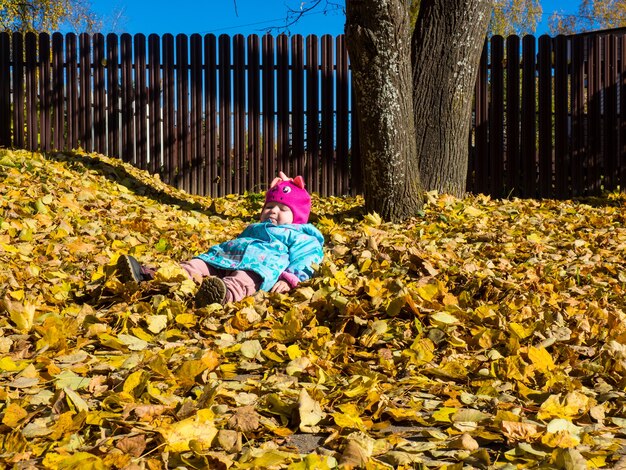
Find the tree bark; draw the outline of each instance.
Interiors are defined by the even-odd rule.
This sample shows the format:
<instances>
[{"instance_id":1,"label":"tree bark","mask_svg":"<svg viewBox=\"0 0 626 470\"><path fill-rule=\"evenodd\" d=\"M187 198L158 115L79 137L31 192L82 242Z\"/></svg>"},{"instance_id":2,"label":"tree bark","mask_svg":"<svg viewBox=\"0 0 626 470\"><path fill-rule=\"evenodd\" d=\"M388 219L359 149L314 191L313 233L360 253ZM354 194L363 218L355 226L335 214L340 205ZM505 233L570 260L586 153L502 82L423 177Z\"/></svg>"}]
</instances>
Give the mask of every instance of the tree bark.
<instances>
[{"instance_id":1,"label":"tree bark","mask_svg":"<svg viewBox=\"0 0 626 470\"><path fill-rule=\"evenodd\" d=\"M346 0L346 41L350 56L356 102L363 175L366 210L376 212L385 220L398 221L415 215L422 206L423 201L417 157L412 97L413 93L411 58L411 36L407 1L400 0Z\"/></svg>"},{"instance_id":2,"label":"tree bark","mask_svg":"<svg viewBox=\"0 0 626 470\"><path fill-rule=\"evenodd\" d=\"M478 66L493 5L493 0L422 0L412 40L412 51L416 142L421 180L424 188L461 197L465 194L468 163L468 143L473 94Z\"/></svg>"}]
</instances>

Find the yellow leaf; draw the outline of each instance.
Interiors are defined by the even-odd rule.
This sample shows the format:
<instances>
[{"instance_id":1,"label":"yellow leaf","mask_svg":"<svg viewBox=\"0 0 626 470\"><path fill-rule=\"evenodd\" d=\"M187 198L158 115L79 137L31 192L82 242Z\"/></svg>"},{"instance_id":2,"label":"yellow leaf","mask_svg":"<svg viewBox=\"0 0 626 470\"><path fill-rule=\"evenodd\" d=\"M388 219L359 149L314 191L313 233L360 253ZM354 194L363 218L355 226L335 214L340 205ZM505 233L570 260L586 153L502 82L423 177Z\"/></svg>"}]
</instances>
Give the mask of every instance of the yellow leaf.
<instances>
[{"instance_id":1,"label":"yellow leaf","mask_svg":"<svg viewBox=\"0 0 626 470\"><path fill-rule=\"evenodd\" d=\"M367 283L366 291L369 296L373 298L379 297L383 297L386 291L386 289L383 284L383 282L379 279L370 279Z\"/></svg>"},{"instance_id":2,"label":"yellow leaf","mask_svg":"<svg viewBox=\"0 0 626 470\"><path fill-rule=\"evenodd\" d=\"M385 414L389 415L392 419L396 421L411 420L415 420L417 416L416 410L409 408L385 408Z\"/></svg>"},{"instance_id":3,"label":"yellow leaf","mask_svg":"<svg viewBox=\"0 0 626 470\"><path fill-rule=\"evenodd\" d=\"M160 264L154 278L155 282L182 282L190 279L184 270L178 263L170 262L167 262Z\"/></svg>"},{"instance_id":4,"label":"yellow leaf","mask_svg":"<svg viewBox=\"0 0 626 470\"><path fill-rule=\"evenodd\" d=\"M587 463L588 467L586 468L603 468L606 466L606 462L608 455L594 455L587 459Z\"/></svg>"},{"instance_id":5,"label":"yellow leaf","mask_svg":"<svg viewBox=\"0 0 626 470\"><path fill-rule=\"evenodd\" d=\"M249 462L237 465L238 468L249 468L253 469L272 468L278 468L285 462L292 459L293 454L276 450L260 450L261 454Z\"/></svg>"},{"instance_id":6,"label":"yellow leaf","mask_svg":"<svg viewBox=\"0 0 626 470\"><path fill-rule=\"evenodd\" d=\"M569 392L564 398L560 394L554 395L550 395L541 405L536 418L544 420L554 418L563 418L571 420L573 418L581 415L588 411L595 403L591 401L589 397L578 391Z\"/></svg>"},{"instance_id":7,"label":"yellow leaf","mask_svg":"<svg viewBox=\"0 0 626 470\"><path fill-rule=\"evenodd\" d=\"M293 344L287 347L287 354L291 360L301 357L302 357L303 353L302 352L297 344Z\"/></svg>"},{"instance_id":8,"label":"yellow leaf","mask_svg":"<svg viewBox=\"0 0 626 470\"><path fill-rule=\"evenodd\" d=\"M7 298L5 298L3 302L3 307L9 314L10 319L16 326L20 330L24 332L28 332L33 328L36 309L35 305L28 302L20 303L22 302L12 301Z\"/></svg>"},{"instance_id":9,"label":"yellow leaf","mask_svg":"<svg viewBox=\"0 0 626 470\"><path fill-rule=\"evenodd\" d=\"M176 372L176 375L183 384L188 385L192 385L196 383L196 378L207 369L207 365L203 361L199 360L187 360L180 366Z\"/></svg>"},{"instance_id":10,"label":"yellow leaf","mask_svg":"<svg viewBox=\"0 0 626 470\"><path fill-rule=\"evenodd\" d=\"M132 373L128 376L124 382L123 387L123 391L133 396L139 396L143 391L149 378L148 373L142 370L139 370Z\"/></svg>"},{"instance_id":11,"label":"yellow leaf","mask_svg":"<svg viewBox=\"0 0 626 470\"><path fill-rule=\"evenodd\" d=\"M16 428L21 421L28 416L28 412L16 403L10 403L4 411L4 416L1 422L10 428Z\"/></svg>"},{"instance_id":12,"label":"yellow leaf","mask_svg":"<svg viewBox=\"0 0 626 470\"><path fill-rule=\"evenodd\" d=\"M452 422L480 422L491 418L491 415L474 409L465 408L457 411L451 418Z\"/></svg>"},{"instance_id":13,"label":"yellow leaf","mask_svg":"<svg viewBox=\"0 0 626 470\"><path fill-rule=\"evenodd\" d=\"M167 315L151 315L146 318L146 322L148 326L149 331L156 334L162 331L167 327L167 323L168 319Z\"/></svg>"},{"instance_id":14,"label":"yellow leaf","mask_svg":"<svg viewBox=\"0 0 626 470\"><path fill-rule=\"evenodd\" d=\"M336 412L332 414L334 420L337 425L343 428L352 428L356 429L365 430L366 429L365 424L361 418L360 413L358 409L355 404L350 403L346 403L338 406L341 412Z\"/></svg>"},{"instance_id":15,"label":"yellow leaf","mask_svg":"<svg viewBox=\"0 0 626 470\"><path fill-rule=\"evenodd\" d=\"M498 375L504 377L508 380L514 379L517 380L522 381L526 380L526 368L527 366L522 359L518 356L509 356L502 359L497 362L497 367Z\"/></svg>"},{"instance_id":16,"label":"yellow leaf","mask_svg":"<svg viewBox=\"0 0 626 470\"><path fill-rule=\"evenodd\" d=\"M262 352L263 356L270 360L280 363L284 362L285 359L281 356L276 353L276 352L266 349L265 348Z\"/></svg>"},{"instance_id":17,"label":"yellow leaf","mask_svg":"<svg viewBox=\"0 0 626 470\"><path fill-rule=\"evenodd\" d=\"M56 417L55 420L54 426L50 435L50 438L54 440L59 440L78 430L73 418L78 415L73 411L68 411Z\"/></svg>"},{"instance_id":18,"label":"yellow leaf","mask_svg":"<svg viewBox=\"0 0 626 470\"><path fill-rule=\"evenodd\" d=\"M434 357L434 351L435 347L433 342L427 338L417 338L408 350L404 350L402 353L403 356L408 356L413 364L421 365L430 362Z\"/></svg>"},{"instance_id":19,"label":"yellow leaf","mask_svg":"<svg viewBox=\"0 0 626 470\"><path fill-rule=\"evenodd\" d=\"M446 312L436 312L429 316L429 318L434 325L442 326L458 324L459 320L454 316Z\"/></svg>"},{"instance_id":20,"label":"yellow leaf","mask_svg":"<svg viewBox=\"0 0 626 470\"><path fill-rule=\"evenodd\" d=\"M374 226L378 226L382 224L383 223L382 219L379 214L378 215L375 211L374 213L368 213L364 218L365 221L370 225Z\"/></svg>"},{"instance_id":21,"label":"yellow leaf","mask_svg":"<svg viewBox=\"0 0 626 470\"><path fill-rule=\"evenodd\" d=\"M552 358L545 348L536 348L531 345L528 349L528 356L532 363L538 370L543 372L553 370L555 367L555 365Z\"/></svg>"},{"instance_id":22,"label":"yellow leaf","mask_svg":"<svg viewBox=\"0 0 626 470\"><path fill-rule=\"evenodd\" d=\"M438 284L428 284L417 289L417 294L423 299L428 301L432 301L435 297L439 295L440 290Z\"/></svg>"},{"instance_id":23,"label":"yellow leaf","mask_svg":"<svg viewBox=\"0 0 626 470\"><path fill-rule=\"evenodd\" d=\"M433 413L432 416L433 419L438 422L452 422L450 417L458 411L457 408L446 407L442 407Z\"/></svg>"},{"instance_id":24,"label":"yellow leaf","mask_svg":"<svg viewBox=\"0 0 626 470\"><path fill-rule=\"evenodd\" d=\"M302 461L293 463L288 466L289 470L330 470L336 468L336 462L334 458L329 456L321 456L315 453L313 453L305 456Z\"/></svg>"},{"instance_id":25,"label":"yellow leaf","mask_svg":"<svg viewBox=\"0 0 626 470\"><path fill-rule=\"evenodd\" d=\"M553 419L547 426L545 435L542 436L541 441L544 445L554 448L574 448L581 444L579 435L582 429L565 419Z\"/></svg>"},{"instance_id":26,"label":"yellow leaf","mask_svg":"<svg viewBox=\"0 0 626 470\"><path fill-rule=\"evenodd\" d=\"M358 376L351 380L349 386L345 389L343 393L348 397L353 398L364 395L371 391L375 385L376 381L362 376Z\"/></svg>"},{"instance_id":27,"label":"yellow leaf","mask_svg":"<svg viewBox=\"0 0 626 470\"><path fill-rule=\"evenodd\" d=\"M44 468L48 468L62 470L78 469L85 470L105 470L107 467L100 457L92 455L91 453L85 452L77 452L71 455L59 454L52 452L48 452L45 457L42 463Z\"/></svg>"},{"instance_id":28,"label":"yellow leaf","mask_svg":"<svg viewBox=\"0 0 626 470\"><path fill-rule=\"evenodd\" d=\"M196 316L192 314L188 313L183 313L185 314L180 314L175 317L175 320L178 324L183 326L187 328L192 328L196 323Z\"/></svg>"},{"instance_id":29,"label":"yellow leaf","mask_svg":"<svg viewBox=\"0 0 626 470\"><path fill-rule=\"evenodd\" d=\"M19 289L21 290L14 291L10 291L9 294L12 298L18 301L22 301L24 298L25 294L23 289Z\"/></svg>"},{"instance_id":30,"label":"yellow leaf","mask_svg":"<svg viewBox=\"0 0 626 470\"><path fill-rule=\"evenodd\" d=\"M529 327L525 327L519 323L513 322L509 322L509 330L516 336L520 339L524 339L530 336L535 330L534 324Z\"/></svg>"},{"instance_id":31,"label":"yellow leaf","mask_svg":"<svg viewBox=\"0 0 626 470\"><path fill-rule=\"evenodd\" d=\"M185 452L190 450L190 441L195 441L194 444L204 450L209 449L213 440L217 434L218 430L211 421L199 419L198 415L173 424L166 424L158 429L164 439L166 446L166 450L173 452Z\"/></svg>"},{"instance_id":32,"label":"yellow leaf","mask_svg":"<svg viewBox=\"0 0 626 470\"><path fill-rule=\"evenodd\" d=\"M463 213L471 217L476 217L482 215L483 213L481 210L476 208L472 206L466 206Z\"/></svg>"},{"instance_id":33,"label":"yellow leaf","mask_svg":"<svg viewBox=\"0 0 626 470\"><path fill-rule=\"evenodd\" d=\"M301 432L317 432L318 429L316 425L327 415L322 410L319 402L310 397L306 389L302 389L299 396L298 403L298 410L300 418L300 423L299 427Z\"/></svg>"},{"instance_id":34,"label":"yellow leaf","mask_svg":"<svg viewBox=\"0 0 626 470\"><path fill-rule=\"evenodd\" d=\"M148 343L144 340L137 337L137 336L126 334L119 334L117 338L119 342L126 346L129 349L133 351L140 351L144 350L148 347Z\"/></svg>"},{"instance_id":35,"label":"yellow leaf","mask_svg":"<svg viewBox=\"0 0 626 470\"><path fill-rule=\"evenodd\" d=\"M2 357L0 360L0 371L11 372L19 370L19 366L15 363L11 357L5 356L7 357Z\"/></svg>"},{"instance_id":36,"label":"yellow leaf","mask_svg":"<svg viewBox=\"0 0 626 470\"><path fill-rule=\"evenodd\" d=\"M240 353L245 357L249 359L260 358L260 355L263 349L259 341L260 340L247 340L249 341L244 341L241 345Z\"/></svg>"},{"instance_id":37,"label":"yellow leaf","mask_svg":"<svg viewBox=\"0 0 626 470\"><path fill-rule=\"evenodd\" d=\"M69 388L65 388L64 391L69 400L75 409L80 412L82 411L89 412L89 406L77 392Z\"/></svg>"},{"instance_id":38,"label":"yellow leaf","mask_svg":"<svg viewBox=\"0 0 626 470\"><path fill-rule=\"evenodd\" d=\"M458 379L462 379L468 377L468 372L466 368L460 363L456 361L449 361L444 364L438 367L433 367L428 369L427 372L432 375L449 378Z\"/></svg>"}]
</instances>

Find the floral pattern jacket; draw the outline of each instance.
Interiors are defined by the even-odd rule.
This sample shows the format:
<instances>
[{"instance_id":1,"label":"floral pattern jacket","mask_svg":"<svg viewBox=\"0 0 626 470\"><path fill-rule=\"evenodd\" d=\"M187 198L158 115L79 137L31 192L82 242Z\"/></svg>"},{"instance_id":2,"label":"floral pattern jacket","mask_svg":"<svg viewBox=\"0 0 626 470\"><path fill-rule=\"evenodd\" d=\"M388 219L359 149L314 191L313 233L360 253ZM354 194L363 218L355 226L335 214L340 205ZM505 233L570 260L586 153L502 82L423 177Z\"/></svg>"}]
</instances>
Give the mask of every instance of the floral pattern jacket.
<instances>
[{"instance_id":1,"label":"floral pattern jacket","mask_svg":"<svg viewBox=\"0 0 626 470\"><path fill-rule=\"evenodd\" d=\"M313 264L319 264L323 257L323 248L324 238L320 231L311 224L295 224L275 225L268 221L250 225L235 239L211 247L207 252L197 256L210 265L219 268L230 270L245 270L257 273L263 280L260 290L269 291L278 280L285 280L293 289L299 282L309 279L313 274Z\"/></svg>"}]
</instances>

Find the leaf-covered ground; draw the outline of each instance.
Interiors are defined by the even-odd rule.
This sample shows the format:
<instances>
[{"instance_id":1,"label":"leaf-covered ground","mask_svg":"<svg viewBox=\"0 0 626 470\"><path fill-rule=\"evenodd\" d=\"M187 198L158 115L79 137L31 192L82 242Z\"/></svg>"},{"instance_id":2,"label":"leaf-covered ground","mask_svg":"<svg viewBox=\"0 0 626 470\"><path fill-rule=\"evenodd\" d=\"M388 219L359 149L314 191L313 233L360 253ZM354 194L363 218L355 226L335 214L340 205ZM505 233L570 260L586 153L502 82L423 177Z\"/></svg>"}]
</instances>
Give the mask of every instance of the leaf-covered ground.
<instances>
[{"instance_id":1,"label":"leaf-covered ground","mask_svg":"<svg viewBox=\"0 0 626 470\"><path fill-rule=\"evenodd\" d=\"M192 197L112 158L74 154L43 155L1 150L0 161L0 459L3 468L99 469L230 468L485 468L626 468L626 260L625 199L617 195L585 203L524 200L494 201L482 196L460 199L431 195L422 215L398 226L384 223L374 214L364 215L360 198L313 198L313 221L327 238L326 255L316 277L287 295L262 293L236 304L195 309L190 301L196 286L186 279L176 263L236 235L256 216L264 198L260 194L214 199ZM115 274L115 259L125 252L160 268L155 281L140 285L121 285Z\"/></svg>"}]
</instances>

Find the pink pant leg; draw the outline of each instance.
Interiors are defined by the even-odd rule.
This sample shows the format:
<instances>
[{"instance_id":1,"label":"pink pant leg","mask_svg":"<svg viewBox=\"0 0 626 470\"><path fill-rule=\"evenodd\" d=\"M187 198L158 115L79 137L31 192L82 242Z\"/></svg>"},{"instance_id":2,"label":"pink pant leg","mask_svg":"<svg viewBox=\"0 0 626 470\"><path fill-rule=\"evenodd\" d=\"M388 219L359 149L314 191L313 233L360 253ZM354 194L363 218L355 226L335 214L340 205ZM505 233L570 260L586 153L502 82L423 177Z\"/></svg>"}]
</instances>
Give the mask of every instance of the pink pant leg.
<instances>
[{"instance_id":1,"label":"pink pant leg","mask_svg":"<svg viewBox=\"0 0 626 470\"><path fill-rule=\"evenodd\" d=\"M257 292L262 284L262 278L254 272L242 270L235 270L237 271L232 271L222 278L227 288L225 302L238 301Z\"/></svg>"},{"instance_id":2,"label":"pink pant leg","mask_svg":"<svg viewBox=\"0 0 626 470\"><path fill-rule=\"evenodd\" d=\"M222 279L226 286L227 290L225 302L238 301L258 291L262 283L262 278L254 272L242 270L229 271L211 266L199 258L194 258L190 260L180 263L181 266L195 282L201 283L203 277L212 276L216 276Z\"/></svg>"},{"instance_id":3,"label":"pink pant leg","mask_svg":"<svg viewBox=\"0 0 626 470\"><path fill-rule=\"evenodd\" d=\"M203 277L206 277L210 275L215 275L215 272L211 272L214 268L210 267L207 263L202 260L198 258L193 258L193 259L180 263L180 266L186 271L190 278L199 283L201 282Z\"/></svg>"}]
</instances>

